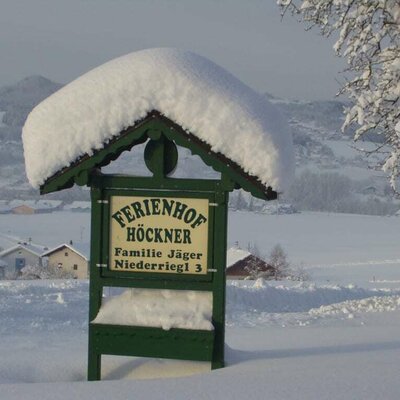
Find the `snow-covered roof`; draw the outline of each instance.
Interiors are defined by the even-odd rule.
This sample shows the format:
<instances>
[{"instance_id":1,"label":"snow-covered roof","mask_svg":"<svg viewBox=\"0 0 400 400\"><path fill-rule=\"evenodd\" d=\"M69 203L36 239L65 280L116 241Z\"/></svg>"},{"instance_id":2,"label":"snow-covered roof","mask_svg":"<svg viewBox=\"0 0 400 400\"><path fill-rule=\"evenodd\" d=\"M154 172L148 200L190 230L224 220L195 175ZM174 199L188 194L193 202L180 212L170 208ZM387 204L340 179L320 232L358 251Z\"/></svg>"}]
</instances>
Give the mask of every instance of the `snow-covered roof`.
<instances>
[{"instance_id":1,"label":"snow-covered roof","mask_svg":"<svg viewBox=\"0 0 400 400\"><path fill-rule=\"evenodd\" d=\"M50 249L40 255L43 257L46 257L56 252L64 249L67 248L79 255L87 261L89 260L90 250L90 244L82 243L73 244L73 245L68 244L64 243L54 248Z\"/></svg>"},{"instance_id":2,"label":"snow-covered roof","mask_svg":"<svg viewBox=\"0 0 400 400\"><path fill-rule=\"evenodd\" d=\"M237 247L233 247L227 250L227 257L226 266L227 268L231 266L237 262L244 259L250 255L251 255L251 253L245 250L241 249Z\"/></svg>"},{"instance_id":3,"label":"snow-covered roof","mask_svg":"<svg viewBox=\"0 0 400 400\"><path fill-rule=\"evenodd\" d=\"M205 58L188 51L164 48L143 50L123 56L98 67L65 86L38 105L29 115L23 129L23 141L27 176L34 188L42 185L48 178L86 154L91 155L124 129L133 125L153 110L158 111L212 147L212 151L222 154L239 165L245 172L256 177L263 183L278 191L284 190L292 177L294 169L293 144L286 123L275 107L264 98L222 68Z\"/></svg>"},{"instance_id":4,"label":"snow-covered roof","mask_svg":"<svg viewBox=\"0 0 400 400\"><path fill-rule=\"evenodd\" d=\"M6 249L1 252L0 253L0 257L4 257L6 255L19 250L23 249L34 255L38 257L40 257L42 252L45 250L45 247L43 246L26 243L20 243L10 248Z\"/></svg>"},{"instance_id":5,"label":"snow-covered roof","mask_svg":"<svg viewBox=\"0 0 400 400\"><path fill-rule=\"evenodd\" d=\"M62 204L62 200L21 200L17 199L9 202L7 208L10 210L21 206L25 206L31 208L35 210L42 210L53 209L58 207Z\"/></svg>"}]
</instances>

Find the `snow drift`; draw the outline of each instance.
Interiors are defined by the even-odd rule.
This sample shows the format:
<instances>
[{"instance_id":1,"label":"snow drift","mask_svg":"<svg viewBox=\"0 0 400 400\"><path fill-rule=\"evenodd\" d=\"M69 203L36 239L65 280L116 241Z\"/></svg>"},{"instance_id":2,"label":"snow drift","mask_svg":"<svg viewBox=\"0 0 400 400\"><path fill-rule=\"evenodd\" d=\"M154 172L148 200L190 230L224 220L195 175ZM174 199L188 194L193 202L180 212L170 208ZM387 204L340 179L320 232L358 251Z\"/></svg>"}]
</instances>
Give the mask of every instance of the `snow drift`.
<instances>
[{"instance_id":1,"label":"snow drift","mask_svg":"<svg viewBox=\"0 0 400 400\"><path fill-rule=\"evenodd\" d=\"M105 324L139 326L160 327L165 330L173 328L190 329L213 330L213 326L211 322L212 312L212 292L199 292L187 290L147 289L131 288L133 289L127 289L121 294L105 300L100 309L98 314L93 322L97 324Z\"/></svg>"},{"instance_id":2,"label":"snow drift","mask_svg":"<svg viewBox=\"0 0 400 400\"><path fill-rule=\"evenodd\" d=\"M120 57L94 69L64 87L39 104L29 115L23 129L23 141L27 176L33 186L38 187L59 170L69 165L85 154L91 154L102 147L122 130L132 125L152 110L157 110L210 145L213 151L220 152L237 163L248 173L257 177L265 184L279 191L284 190L292 178L294 167L292 140L285 122L275 107L262 97L222 68L205 58L188 51L164 48L139 51Z\"/></svg>"}]
</instances>

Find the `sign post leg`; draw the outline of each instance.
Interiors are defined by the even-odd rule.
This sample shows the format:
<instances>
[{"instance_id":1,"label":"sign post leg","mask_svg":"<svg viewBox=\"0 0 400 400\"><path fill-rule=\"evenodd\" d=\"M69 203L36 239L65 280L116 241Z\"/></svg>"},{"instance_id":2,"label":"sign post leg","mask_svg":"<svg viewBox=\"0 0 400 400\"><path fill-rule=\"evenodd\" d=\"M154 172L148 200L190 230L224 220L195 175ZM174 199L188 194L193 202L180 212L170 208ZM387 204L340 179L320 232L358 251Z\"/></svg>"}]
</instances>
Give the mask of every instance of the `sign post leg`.
<instances>
[{"instance_id":1,"label":"sign post leg","mask_svg":"<svg viewBox=\"0 0 400 400\"><path fill-rule=\"evenodd\" d=\"M212 362L211 369L216 369L224 367L225 324L225 293L226 279L225 275L226 261L227 225L228 193L224 192L216 192L216 201L218 205L215 212L214 256L214 266L217 270L214 277L213 304L213 321L215 336Z\"/></svg>"},{"instance_id":2,"label":"sign post leg","mask_svg":"<svg viewBox=\"0 0 400 400\"><path fill-rule=\"evenodd\" d=\"M92 335L93 334L89 333L89 345L88 364L88 381L94 381L101 380L101 354L97 353L94 347L93 343L90 343L92 340Z\"/></svg>"},{"instance_id":3,"label":"sign post leg","mask_svg":"<svg viewBox=\"0 0 400 400\"><path fill-rule=\"evenodd\" d=\"M95 318L101 306L103 290L103 287L101 283L101 276L100 269L95 265L101 263L101 233L102 229L101 206L98 202L101 198L101 192L98 188L92 187L91 194L92 201L91 230L91 250L90 271L89 294L89 305L88 350L88 380L90 381L101 380L101 353L98 352L94 343L93 331L91 325L91 323Z\"/></svg>"}]
</instances>

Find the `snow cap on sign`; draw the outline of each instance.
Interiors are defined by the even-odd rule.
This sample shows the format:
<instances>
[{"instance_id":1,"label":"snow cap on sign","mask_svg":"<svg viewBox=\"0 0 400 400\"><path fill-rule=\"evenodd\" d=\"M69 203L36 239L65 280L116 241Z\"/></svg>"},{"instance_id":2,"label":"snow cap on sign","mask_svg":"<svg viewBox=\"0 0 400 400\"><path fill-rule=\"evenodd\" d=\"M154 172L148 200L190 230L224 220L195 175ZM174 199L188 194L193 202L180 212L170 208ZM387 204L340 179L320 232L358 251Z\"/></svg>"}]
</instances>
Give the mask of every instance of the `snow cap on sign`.
<instances>
[{"instance_id":1,"label":"snow cap on sign","mask_svg":"<svg viewBox=\"0 0 400 400\"><path fill-rule=\"evenodd\" d=\"M28 117L23 130L23 141L27 176L32 186L38 187L60 170L69 166L80 157L102 148L114 137L153 110L157 110L209 145L214 152L219 152L239 165L245 172L258 178L261 182L277 191L285 190L293 175L294 165L292 140L286 124L279 112L262 95L258 94L222 68L205 58L188 51L165 48L138 51L115 59L90 71L64 87L35 107Z\"/></svg>"}]
</instances>

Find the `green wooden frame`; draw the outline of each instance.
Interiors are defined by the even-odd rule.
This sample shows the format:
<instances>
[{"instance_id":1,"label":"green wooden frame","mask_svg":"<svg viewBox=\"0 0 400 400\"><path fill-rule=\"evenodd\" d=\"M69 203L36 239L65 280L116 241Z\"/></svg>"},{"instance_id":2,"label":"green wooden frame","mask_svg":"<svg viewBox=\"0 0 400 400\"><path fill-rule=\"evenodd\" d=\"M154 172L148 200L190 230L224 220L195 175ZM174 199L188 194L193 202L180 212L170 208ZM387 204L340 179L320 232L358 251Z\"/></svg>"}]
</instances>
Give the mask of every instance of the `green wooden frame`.
<instances>
[{"instance_id":1,"label":"green wooden frame","mask_svg":"<svg viewBox=\"0 0 400 400\"><path fill-rule=\"evenodd\" d=\"M89 186L91 190L92 211L91 218L91 246L90 271L88 380L101 380L101 355L106 354L185 359L211 361L212 368L221 368L224 364L225 303L227 228L227 220L229 193L235 189L242 188L258 198L265 200L277 199L277 194L271 187L264 184L256 177L245 172L239 165L222 154L213 151L211 146L154 109L144 118L103 144L103 148L81 156L70 165L58 171L39 188L42 195L71 187L75 184ZM112 194L133 195L138 194L196 198L208 198L214 207L209 214L208 268L215 271L202 276L191 275L121 272L112 272L103 268L108 264L109 238L109 210L108 203ZM92 322L100 309L104 287L127 287L209 291L213 293L212 331L173 329L166 331L159 328L96 324ZM117 175L103 175L100 169L119 157L121 153L149 140L144 153L146 165L153 174L151 178ZM176 145L187 148L195 155L200 156L204 163L222 175L219 180L176 179L167 177L176 165L177 157Z\"/></svg>"},{"instance_id":2,"label":"green wooden frame","mask_svg":"<svg viewBox=\"0 0 400 400\"><path fill-rule=\"evenodd\" d=\"M228 195L227 187L233 187L222 181L164 179L164 191L147 189L154 178L115 177L98 175L92 181L92 240L90 268L89 337L88 380L101 380L101 358L103 354L125 355L205 361L210 361L213 369L223 367L224 363L225 313L225 284ZM114 195L125 195L130 196L134 194L194 198L208 198L213 205L209 210L209 248L208 263L213 271L203 276L150 273L134 273L114 272L98 267L108 263L108 248L109 198ZM101 306L103 290L105 286L118 287L134 287L160 289L191 290L209 291L213 293L213 313L212 317L213 331L174 329L167 331L157 328L96 324L91 322L96 316Z\"/></svg>"},{"instance_id":3,"label":"green wooden frame","mask_svg":"<svg viewBox=\"0 0 400 400\"><path fill-rule=\"evenodd\" d=\"M104 195L102 211L102 219L104 227L108 227L110 223L110 217L109 206L111 197L116 195L121 196L177 197L184 198L208 199L210 203L215 204L215 193L211 191L210 192L190 191L157 191L155 190L151 191L144 189L129 190L123 189L110 189L108 188L103 191ZM178 274L148 273L145 274L145 280L177 280L200 281L211 281L213 273L209 272L204 275L186 274L182 275ZM102 269L102 276L106 278L143 279L144 275L140 272L117 272L106 269ZM212 249L213 245L214 225L214 207L209 207L208 248ZM101 258L103 264L109 264L109 247L102 245L102 253ZM102 228L102 243L109 243L110 237L110 230ZM208 253L208 265L212 265L212 252ZM132 181L132 178L125 178L126 182Z\"/></svg>"}]
</instances>

